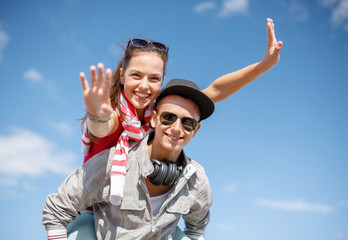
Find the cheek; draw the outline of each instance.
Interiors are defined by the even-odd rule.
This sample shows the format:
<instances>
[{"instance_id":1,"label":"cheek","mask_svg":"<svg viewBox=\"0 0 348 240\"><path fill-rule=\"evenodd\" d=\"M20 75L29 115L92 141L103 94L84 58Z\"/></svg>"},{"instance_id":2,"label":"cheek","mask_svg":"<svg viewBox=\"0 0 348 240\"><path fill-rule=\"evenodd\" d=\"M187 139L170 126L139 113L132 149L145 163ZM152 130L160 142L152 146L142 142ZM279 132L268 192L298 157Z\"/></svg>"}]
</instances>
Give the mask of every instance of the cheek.
<instances>
[{"instance_id":1,"label":"cheek","mask_svg":"<svg viewBox=\"0 0 348 240\"><path fill-rule=\"evenodd\" d=\"M158 95L159 95L162 84L162 82L158 83L155 83L151 86L152 92L155 97L156 99Z\"/></svg>"},{"instance_id":2,"label":"cheek","mask_svg":"<svg viewBox=\"0 0 348 240\"><path fill-rule=\"evenodd\" d=\"M134 84L135 86L137 82L133 79L129 77L125 77L124 80L124 84L123 84L125 89L126 89L134 87Z\"/></svg>"}]
</instances>

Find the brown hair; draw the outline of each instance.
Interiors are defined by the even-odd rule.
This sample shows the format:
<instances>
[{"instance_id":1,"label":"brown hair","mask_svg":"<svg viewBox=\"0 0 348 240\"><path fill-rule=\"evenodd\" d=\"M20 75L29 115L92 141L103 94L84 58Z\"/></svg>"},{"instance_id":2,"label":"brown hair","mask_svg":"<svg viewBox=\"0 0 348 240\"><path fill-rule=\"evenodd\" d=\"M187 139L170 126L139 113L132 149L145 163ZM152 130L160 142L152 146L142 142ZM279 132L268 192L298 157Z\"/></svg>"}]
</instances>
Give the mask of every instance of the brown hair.
<instances>
[{"instance_id":1,"label":"brown hair","mask_svg":"<svg viewBox=\"0 0 348 240\"><path fill-rule=\"evenodd\" d=\"M159 50L152 44L148 44L147 46L139 47L130 44L127 48L121 47L124 53L122 58L113 72L112 77L112 81L111 85L110 94L111 105L114 109L115 105L119 109L121 109L119 100L124 86L121 82L121 67L124 74L128 66L130 61L133 57L138 55L142 53L156 53L160 56L164 63L163 72L163 77L162 82L166 72L166 67L168 59L168 53ZM93 142L96 139L91 133L87 132L88 135ZM82 120L81 126L82 127L87 118L86 114ZM120 111L122 118L125 114L121 111Z\"/></svg>"}]
</instances>

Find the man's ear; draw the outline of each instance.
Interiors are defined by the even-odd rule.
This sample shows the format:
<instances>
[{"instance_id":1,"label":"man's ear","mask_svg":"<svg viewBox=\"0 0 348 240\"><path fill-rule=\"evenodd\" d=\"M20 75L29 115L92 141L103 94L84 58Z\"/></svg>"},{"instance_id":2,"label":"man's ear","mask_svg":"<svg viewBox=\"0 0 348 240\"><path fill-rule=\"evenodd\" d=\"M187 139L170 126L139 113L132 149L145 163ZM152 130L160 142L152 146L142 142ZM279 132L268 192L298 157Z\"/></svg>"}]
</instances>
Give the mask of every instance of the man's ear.
<instances>
[{"instance_id":1,"label":"man's ear","mask_svg":"<svg viewBox=\"0 0 348 240\"><path fill-rule=\"evenodd\" d=\"M153 129L154 128L156 127L156 120L157 114L156 110L154 110L151 112L150 125Z\"/></svg>"},{"instance_id":2,"label":"man's ear","mask_svg":"<svg viewBox=\"0 0 348 240\"><path fill-rule=\"evenodd\" d=\"M200 128L201 127L201 123L198 123L198 124L195 130L194 131L192 138L193 137L194 137Z\"/></svg>"}]
</instances>

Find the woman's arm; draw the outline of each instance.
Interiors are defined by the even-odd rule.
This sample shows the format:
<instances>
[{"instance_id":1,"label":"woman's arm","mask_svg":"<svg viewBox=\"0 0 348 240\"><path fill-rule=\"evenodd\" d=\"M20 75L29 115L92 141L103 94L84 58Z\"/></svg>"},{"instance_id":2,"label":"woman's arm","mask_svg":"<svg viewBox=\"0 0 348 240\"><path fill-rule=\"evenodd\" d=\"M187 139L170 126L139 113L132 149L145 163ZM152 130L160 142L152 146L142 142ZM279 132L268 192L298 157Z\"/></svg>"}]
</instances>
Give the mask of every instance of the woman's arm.
<instances>
[{"instance_id":1,"label":"woman's arm","mask_svg":"<svg viewBox=\"0 0 348 240\"><path fill-rule=\"evenodd\" d=\"M97 75L95 66L91 66L90 70L91 74L91 86L90 88L84 73L80 72L80 77L83 90L83 96L85 104L86 110L90 116L96 117L101 120L106 120L113 114L110 120L104 123L92 121L87 117L87 123L88 131L94 136L99 138L104 137L112 133L119 125L119 121L117 112L112 109L110 98L109 94L110 90L112 74L111 69L107 69L104 77L104 67L102 63L98 63L98 73Z\"/></svg>"},{"instance_id":2,"label":"woman's arm","mask_svg":"<svg viewBox=\"0 0 348 240\"><path fill-rule=\"evenodd\" d=\"M264 59L259 62L255 63L235 72L230 73L223 76L215 80L212 84L202 91L212 99L215 103L224 100L263 74L269 70L278 63L280 50L283 44L282 41L277 41L275 36L273 19L267 18L267 44L266 53Z\"/></svg>"}]
</instances>

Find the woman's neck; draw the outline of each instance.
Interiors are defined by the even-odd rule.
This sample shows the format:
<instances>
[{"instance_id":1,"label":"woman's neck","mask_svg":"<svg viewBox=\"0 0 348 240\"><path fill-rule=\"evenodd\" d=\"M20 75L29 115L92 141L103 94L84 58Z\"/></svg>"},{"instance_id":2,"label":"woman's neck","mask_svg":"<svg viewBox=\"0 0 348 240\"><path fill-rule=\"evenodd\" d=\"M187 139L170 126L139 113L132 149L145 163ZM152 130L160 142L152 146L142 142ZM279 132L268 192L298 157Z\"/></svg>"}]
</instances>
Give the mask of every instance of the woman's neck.
<instances>
[{"instance_id":1,"label":"woman's neck","mask_svg":"<svg viewBox=\"0 0 348 240\"><path fill-rule=\"evenodd\" d=\"M145 109L136 109L136 110L138 117L142 124L144 123L144 117Z\"/></svg>"}]
</instances>

